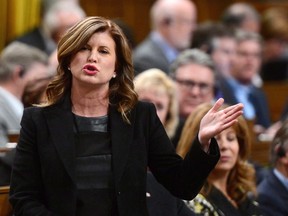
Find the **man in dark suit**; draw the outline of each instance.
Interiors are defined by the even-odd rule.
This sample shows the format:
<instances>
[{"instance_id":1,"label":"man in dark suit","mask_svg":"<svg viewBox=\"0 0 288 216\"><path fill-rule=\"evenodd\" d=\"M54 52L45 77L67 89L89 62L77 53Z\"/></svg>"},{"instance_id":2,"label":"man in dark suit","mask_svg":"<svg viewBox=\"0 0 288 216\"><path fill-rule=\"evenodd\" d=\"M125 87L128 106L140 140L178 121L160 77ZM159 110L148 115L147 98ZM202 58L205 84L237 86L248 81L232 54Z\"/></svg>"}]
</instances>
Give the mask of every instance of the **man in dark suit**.
<instances>
[{"instance_id":1,"label":"man in dark suit","mask_svg":"<svg viewBox=\"0 0 288 216\"><path fill-rule=\"evenodd\" d=\"M253 120L257 126L257 130L256 133L262 132L270 126L270 120L267 100L263 90L255 85L253 80L258 74L261 63L261 59L262 47L261 38L259 34L250 32L239 31L236 35L237 44L235 57L233 58L231 70L229 76L222 79L220 79L220 88L221 92L226 103L231 104L239 103L240 102L244 104L244 117L249 120Z\"/></svg>"},{"instance_id":2,"label":"man in dark suit","mask_svg":"<svg viewBox=\"0 0 288 216\"><path fill-rule=\"evenodd\" d=\"M196 8L193 2L189 0L157 0L151 8L151 15L152 31L146 39L139 45L135 49L133 55L133 59L135 71L136 74L140 73L145 70L152 68L157 68L167 73L169 72L169 65L177 56L179 52L189 47L191 41L192 33L195 27L196 17Z\"/></svg>"},{"instance_id":3,"label":"man in dark suit","mask_svg":"<svg viewBox=\"0 0 288 216\"><path fill-rule=\"evenodd\" d=\"M271 161L273 168L270 173L266 177L259 185L257 188L258 194L258 199L260 206L265 214L269 216L274 215L281 216L288 215L288 180L287 182L288 176L288 121L286 120L281 127L277 132L272 142L271 147L270 155Z\"/></svg>"},{"instance_id":4,"label":"man in dark suit","mask_svg":"<svg viewBox=\"0 0 288 216\"><path fill-rule=\"evenodd\" d=\"M202 51L198 49L186 49L185 51L181 52L175 60L171 65L170 70L170 75L175 82L177 88L179 107L179 114L180 120L175 134L172 141L175 146L176 147L181 135L182 128L184 124L190 113L194 111L196 107L201 104L206 103L213 102L218 92L216 85L216 76L214 64L212 60L209 55Z\"/></svg>"},{"instance_id":5,"label":"man in dark suit","mask_svg":"<svg viewBox=\"0 0 288 216\"><path fill-rule=\"evenodd\" d=\"M56 48L56 45L60 38L63 33L67 31L67 29L86 16L85 12L82 9L79 5L73 2L67 1L60 1L54 3L48 8L43 17L42 25L26 33L15 39L16 40L30 45L36 47L41 50L46 52L49 56Z\"/></svg>"},{"instance_id":6,"label":"man in dark suit","mask_svg":"<svg viewBox=\"0 0 288 216\"><path fill-rule=\"evenodd\" d=\"M0 147L4 147L8 140L8 133L19 133L20 127L20 120L21 120L24 107L24 102L23 100L24 96L31 96L31 93L41 93L44 88L44 91L49 80L40 83L40 81L50 76L48 69L48 56L40 50L25 44L18 42L13 42L6 47L1 53L0 60ZM38 87L28 94L27 90L37 85ZM38 86L39 83L42 84Z\"/></svg>"}]
</instances>

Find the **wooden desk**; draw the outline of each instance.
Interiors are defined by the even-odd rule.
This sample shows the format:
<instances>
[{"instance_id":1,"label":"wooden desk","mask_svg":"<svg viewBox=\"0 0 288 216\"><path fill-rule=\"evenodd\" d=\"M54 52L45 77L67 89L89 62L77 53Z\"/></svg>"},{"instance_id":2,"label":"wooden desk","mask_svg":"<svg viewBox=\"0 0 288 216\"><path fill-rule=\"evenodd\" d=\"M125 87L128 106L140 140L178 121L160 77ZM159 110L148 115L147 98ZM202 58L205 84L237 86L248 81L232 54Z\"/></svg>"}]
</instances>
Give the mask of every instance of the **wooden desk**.
<instances>
[{"instance_id":1,"label":"wooden desk","mask_svg":"<svg viewBox=\"0 0 288 216\"><path fill-rule=\"evenodd\" d=\"M11 203L10 205L8 198L9 200L9 193L10 187L8 186L4 186L0 187L0 216L12 216L12 210Z\"/></svg>"},{"instance_id":2,"label":"wooden desk","mask_svg":"<svg viewBox=\"0 0 288 216\"><path fill-rule=\"evenodd\" d=\"M8 133L8 141L14 143L14 142L17 143L19 138L19 133Z\"/></svg>"}]
</instances>

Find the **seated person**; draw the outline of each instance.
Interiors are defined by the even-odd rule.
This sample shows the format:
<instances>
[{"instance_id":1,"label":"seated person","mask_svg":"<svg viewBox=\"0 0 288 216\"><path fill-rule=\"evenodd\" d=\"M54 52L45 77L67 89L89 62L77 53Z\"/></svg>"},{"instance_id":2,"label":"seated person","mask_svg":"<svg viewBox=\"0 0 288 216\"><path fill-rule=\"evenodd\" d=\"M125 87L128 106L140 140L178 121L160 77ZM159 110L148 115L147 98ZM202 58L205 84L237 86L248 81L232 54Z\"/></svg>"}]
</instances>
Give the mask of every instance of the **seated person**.
<instances>
[{"instance_id":1,"label":"seated person","mask_svg":"<svg viewBox=\"0 0 288 216\"><path fill-rule=\"evenodd\" d=\"M218 142L221 157L215 168L211 172L200 193L194 199L185 203L196 213L202 215L225 215L229 216L244 215L242 216L262 215L254 197L256 193L255 178L255 171L251 164L248 163L250 140L248 126L243 116L240 116L235 124L223 131L215 137ZM201 123L201 119L209 110L212 106L209 102L198 106L189 116L185 123L177 149L178 154L180 154L183 158L187 153L193 139L196 135ZM222 106L221 110L226 106Z\"/></svg>"},{"instance_id":2,"label":"seated person","mask_svg":"<svg viewBox=\"0 0 288 216\"><path fill-rule=\"evenodd\" d=\"M239 31L235 36L237 42L236 53L235 58L233 58L230 74L227 78L220 79L219 83L220 89L223 94L223 97L226 103L229 104L242 103L244 106L244 113L243 115L247 120L256 122L253 128L255 133L257 136L271 126L271 120L269 114L269 108L267 98L264 91L256 85L254 80L256 76L259 76L259 71L261 63L262 44L262 40L260 35L255 33Z\"/></svg>"},{"instance_id":3,"label":"seated person","mask_svg":"<svg viewBox=\"0 0 288 216\"><path fill-rule=\"evenodd\" d=\"M140 100L149 102L154 103L158 115L170 139L175 133L178 122L178 104L176 91L176 87L172 79L164 72L159 69L153 68L142 72L136 76L134 81L135 89L138 94ZM175 215L188 216L194 215L194 213L186 206L182 200L175 197L166 189L160 184L157 181L153 175L149 170L147 173L147 188L146 192L147 202L147 206L150 216L164 216L168 215L171 216Z\"/></svg>"},{"instance_id":4,"label":"seated person","mask_svg":"<svg viewBox=\"0 0 288 216\"><path fill-rule=\"evenodd\" d=\"M144 71L135 77L135 89L138 94L140 100L149 102L154 103L157 111L157 115L158 115L169 137L172 138L174 135L179 121L178 102L176 90L176 87L172 79L164 72L159 69L154 68Z\"/></svg>"},{"instance_id":5,"label":"seated person","mask_svg":"<svg viewBox=\"0 0 288 216\"><path fill-rule=\"evenodd\" d=\"M48 57L45 53L38 49L20 42L11 43L3 49L0 55L0 146L4 147L8 141L8 135L12 133L15 134L19 134L20 128L20 123L22 116L23 110L26 105L27 100L28 93L35 93L42 92L43 88L42 87L46 88L48 81L47 77L49 77L48 69L49 65L48 61ZM40 80L44 80L46 82L40 82ZM32 90L34 91L26 91L28 89Z\"/></svg>"},{"instance_id":6,"label":"seated person","mask_svg":"<svg viewBox=\"0 0 288 216\"><path fill-rule=\"evenodd\" d=\"M287 203L288 199L288 146L288 120L283 122L281 128L277 132L272 142L270 152L270 157L273 168L267 177L261 182L257 188L259 204L263 211L264 215L288 215L288 207Z\"/></svg>"}]
</instances>

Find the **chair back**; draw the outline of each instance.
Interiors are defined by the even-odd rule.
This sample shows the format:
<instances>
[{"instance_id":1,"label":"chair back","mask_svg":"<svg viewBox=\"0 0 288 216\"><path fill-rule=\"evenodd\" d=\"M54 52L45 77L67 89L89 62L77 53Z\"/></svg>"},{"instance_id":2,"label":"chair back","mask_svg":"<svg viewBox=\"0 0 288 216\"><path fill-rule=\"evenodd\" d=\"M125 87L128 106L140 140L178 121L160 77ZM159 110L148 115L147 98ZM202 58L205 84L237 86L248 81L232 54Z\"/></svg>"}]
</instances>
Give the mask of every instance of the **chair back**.
<instances>
[{"instance_id":1,"label":"chair back","mask_svg":"<svg viewBox=\"0 0 288 216\"><path fill-rule=\"evenodd\" d=\"M272 122L275 122L279 120L284 109L285 103L287 102L288 98L288 82L286 81L266 81L265 83L264 81L262 88L266 95L268 102L269 107L270 115Z\"/></svg>"},{"instance_id":2,"label":"chair back","mask_svg":"<svg viewBox=\"0 0 288 216\"><path fill-rule=\"evenodd\" d=\"M10 205L8 198L9 200L9 193L10 187L8 186L1 186L0 189L0 216L12 216L12 208L11 203Z\"/></svg>"}]
</instances>

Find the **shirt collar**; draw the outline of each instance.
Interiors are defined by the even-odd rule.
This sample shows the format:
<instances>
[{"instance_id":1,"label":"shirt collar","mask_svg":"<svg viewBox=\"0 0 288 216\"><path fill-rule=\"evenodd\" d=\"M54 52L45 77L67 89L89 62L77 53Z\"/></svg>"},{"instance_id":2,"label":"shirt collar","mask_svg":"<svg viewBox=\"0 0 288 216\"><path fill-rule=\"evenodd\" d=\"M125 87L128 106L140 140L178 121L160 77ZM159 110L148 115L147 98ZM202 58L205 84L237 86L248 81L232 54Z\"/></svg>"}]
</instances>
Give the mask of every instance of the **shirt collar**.
<instances>
[{"instance_id":1,"label":"shirt collar","mask_svg":"<svg viewBox=\"0 0 288 216\"><path fill-rule=\"evenodd\" d=\"M238 81L232 77L230 77L227 79L231 86L235 88L233 89L237 89L241 91L246 91L244 92L249 93L251 91L252 85L244 85L242 84Z\"/></svg>"},{"instance_id":2,"label":"shirt collar","mask_svg":"<svg viewBox=\"0 0 288 216\"><path fill-rule=\"evenodd\" d=\"M280 172L275 168L274 167L273 171L275 175L284 186L287 190L288 192L288 178L287 178Z\"/></svg>"}]
</instances>

